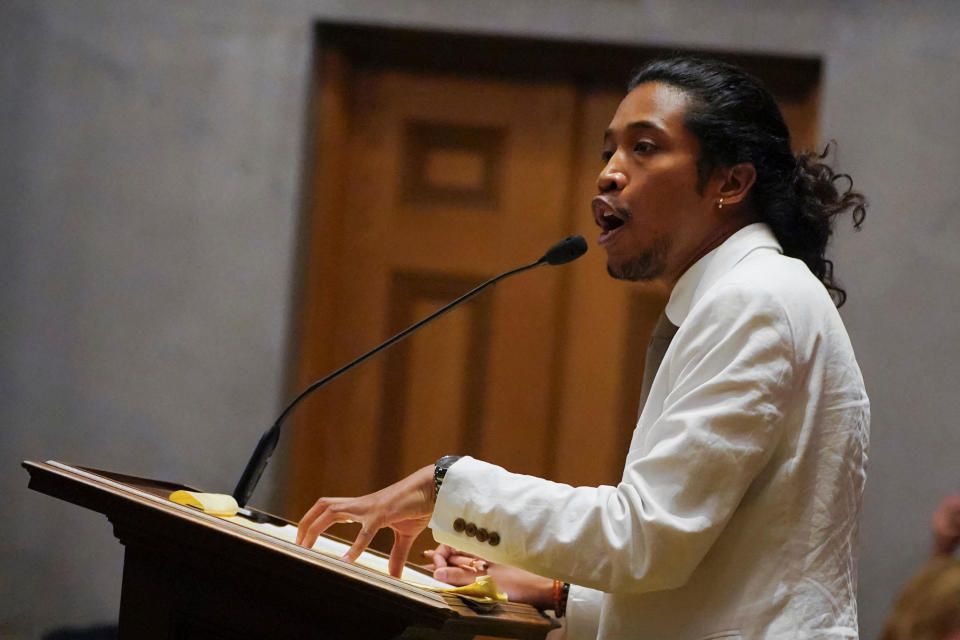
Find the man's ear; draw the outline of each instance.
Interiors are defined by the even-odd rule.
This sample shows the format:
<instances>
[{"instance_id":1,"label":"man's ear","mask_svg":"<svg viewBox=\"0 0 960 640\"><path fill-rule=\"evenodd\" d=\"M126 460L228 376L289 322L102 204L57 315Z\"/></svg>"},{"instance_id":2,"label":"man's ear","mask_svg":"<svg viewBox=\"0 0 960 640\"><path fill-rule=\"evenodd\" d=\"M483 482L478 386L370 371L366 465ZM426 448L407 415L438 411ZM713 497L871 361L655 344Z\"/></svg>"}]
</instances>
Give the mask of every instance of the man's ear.
<instances>
[{"instance_id":1,"label":"man's ear","mask_svg":"<svg viewBox=\"0 0 960 640\"><path fill-rule=\"evenodd\" d=\"M752 163L742 163L723 169L724 179L717 194L722 199L724 206L741 203L745 200L756 179L756 169Z\"/></svg>"}]
</instances>

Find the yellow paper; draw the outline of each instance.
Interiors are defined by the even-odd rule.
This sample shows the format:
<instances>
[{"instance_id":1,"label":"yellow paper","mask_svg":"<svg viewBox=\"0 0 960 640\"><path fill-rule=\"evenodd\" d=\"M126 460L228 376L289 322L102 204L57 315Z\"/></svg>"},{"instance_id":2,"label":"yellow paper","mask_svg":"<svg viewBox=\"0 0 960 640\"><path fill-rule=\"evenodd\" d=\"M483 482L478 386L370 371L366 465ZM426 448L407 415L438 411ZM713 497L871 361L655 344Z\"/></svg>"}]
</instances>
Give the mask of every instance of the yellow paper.
<instances>
[{"instance_id":1,"label":"yellow paper","mask_svg":"<svg viewBox=\"0 0 960 640\"><path fill-rule=\"evenodd\" d=\"M222 517L230 517L236 515L239 506L236 501L231 495L195 492L179 490L170 495L170 500L178 504L195 507L209 514Z\"/></svg>"},{"instance_id":2,"label":"yellow paper","mask_svg":"<svg viewBox=\"0 0 960 640\"><path fill-rule=\"evenodd\" d=\"M507 595L498 591L492 577L487 575L482 576L478 576L473 583L465 586L444 588L430 587L433 591L449 593L468 598L472 600L483 602L504 602L508 601Z\"/></svg>"}]
</instances>

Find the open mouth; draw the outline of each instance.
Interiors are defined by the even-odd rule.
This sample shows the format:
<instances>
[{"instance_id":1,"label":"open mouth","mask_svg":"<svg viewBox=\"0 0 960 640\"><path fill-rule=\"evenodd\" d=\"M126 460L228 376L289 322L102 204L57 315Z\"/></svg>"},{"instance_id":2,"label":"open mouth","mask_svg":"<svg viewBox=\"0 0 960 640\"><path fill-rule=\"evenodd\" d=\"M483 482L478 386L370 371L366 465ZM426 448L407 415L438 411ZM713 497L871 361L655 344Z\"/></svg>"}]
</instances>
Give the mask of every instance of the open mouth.
<instances>
[{"instance_id":1,"label":"open mouth","mask_svg":"<svg viewBox=\"0 0 960 640\"><path fill-rule=\"evenodd\" d=\"M603 244L610 239L616 230L623 226L629 218L629 211L621 207L618 207L616 202L602 195L594 198L591 204L594 216L595 223L601 228L600 243Z\"/></svg>"},{"instance_id":2,"label":"open mouth","mask_svg":"<svg viewBox=\"0 0 960 640\"><path fill-rule=\"evenodd\" d=\"M624 224L624 220L620 218L612 212L608 211L601 215L599 225L604 232L608 232L616 229L620 227Z\"/></svg>"}]
</instances>

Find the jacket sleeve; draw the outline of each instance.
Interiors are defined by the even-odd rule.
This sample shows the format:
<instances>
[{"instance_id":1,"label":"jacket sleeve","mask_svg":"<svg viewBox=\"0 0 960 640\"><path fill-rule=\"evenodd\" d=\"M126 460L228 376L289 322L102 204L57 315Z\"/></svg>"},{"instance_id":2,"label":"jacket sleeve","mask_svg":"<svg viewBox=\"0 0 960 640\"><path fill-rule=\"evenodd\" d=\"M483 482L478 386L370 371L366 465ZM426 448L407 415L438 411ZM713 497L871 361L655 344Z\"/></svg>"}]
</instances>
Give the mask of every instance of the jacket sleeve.
<instances>
[{"instance_id":1,"label":"jacket sleeve","mask_svg":"<svg viewBox=\"0 0 960 640\"><path fill-rule=\"evenodd\" d=\"M769 459L779 437L793 382L794 357L791 328L781 305L773 297L728 284L712 289L691 311L670 346L650 393L657 406L645 408L635 431L618 486L575 487L510 472L466 456L450 468L438 497L431 524L436 540L499 562L504 562L543 575L607 592L640 592L680 587L685 583L731 517L747 488Z\"/></svg>"},{"instance_id":2,"label":"jacket sleeve","mask_svg":"<svg viewBox=\"0 0 960 640\"><path fill-rule=\"evenodd\" d=\"M599 620L603 593L593 589L576 585L571 585L569 593L566 614L562 620L565 640L596 640L599 629Z\"/></svg>"}]
</instances>

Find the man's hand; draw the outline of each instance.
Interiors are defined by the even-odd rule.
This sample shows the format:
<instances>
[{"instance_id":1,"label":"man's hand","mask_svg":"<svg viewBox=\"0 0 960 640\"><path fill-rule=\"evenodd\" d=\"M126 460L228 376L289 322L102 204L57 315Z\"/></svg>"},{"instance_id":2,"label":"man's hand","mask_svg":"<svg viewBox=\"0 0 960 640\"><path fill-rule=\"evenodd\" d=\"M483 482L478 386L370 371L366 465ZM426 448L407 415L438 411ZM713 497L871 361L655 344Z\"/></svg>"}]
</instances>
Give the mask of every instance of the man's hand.
<instances>
[{"instance_id":1,"label":"man's hand","mask_svg":"<svg viewBox=\"0 0 960 640\"><path fill-rule=\"evenodd\" d=\"M424 530L429 522L435 502L433 473L435 465L428 465L400 481L377 492L356 498L320 498L308 511L299 522L296 543L310 549L321 534L333 523L348 522L358 522L363 525L354 543L342 559L349 562L355 561L380 529L387 527L392 529L395 537L389 560L389 574L399 578L411 546L419 533Z\"/></svg>"},{"instance_id":2,"label":"man's hand","mask_svg":"<svg viewBox=\"0 0 960 640\"><path fill-rule=\"evenodd\" d=\"M523 602L541 609L553 608L553 580L508 565L491 563L475 555L460 551L441 543L435 550L427 550L423 553L433 561L424 568L432 570L435 578L452 586L461 586L474 582L478 575L490 575L494 580L499 591L505 592L511 601Z\"/></svg>"}]
</instances>

